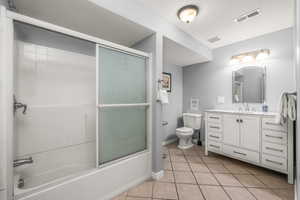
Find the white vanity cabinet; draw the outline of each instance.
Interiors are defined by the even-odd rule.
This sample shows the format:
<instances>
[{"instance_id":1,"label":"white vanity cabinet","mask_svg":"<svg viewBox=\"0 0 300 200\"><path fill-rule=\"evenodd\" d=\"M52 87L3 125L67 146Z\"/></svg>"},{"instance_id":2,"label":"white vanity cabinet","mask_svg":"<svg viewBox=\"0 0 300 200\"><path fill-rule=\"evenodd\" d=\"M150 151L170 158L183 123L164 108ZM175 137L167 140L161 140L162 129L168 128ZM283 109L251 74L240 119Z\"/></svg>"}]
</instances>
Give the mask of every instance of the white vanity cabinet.
<instances>
[{"instance_id":1,"label":"white vanity cabinet","mask_svg":"<svg viewBox=\"0 0 300 200\"><path fill-rule=\"evenodd\" d=\"M247 113L228 111L216 111L207 111L205 115L205 127L206 131L205 135L206 153L211 152L220 154L247 162L283 173L289 174L289 182L293 183L293 138L289 137L287 131L287 125L282 125L274 123L275 118L275 114L271 113Z\"/></svg>"}]
</instances>

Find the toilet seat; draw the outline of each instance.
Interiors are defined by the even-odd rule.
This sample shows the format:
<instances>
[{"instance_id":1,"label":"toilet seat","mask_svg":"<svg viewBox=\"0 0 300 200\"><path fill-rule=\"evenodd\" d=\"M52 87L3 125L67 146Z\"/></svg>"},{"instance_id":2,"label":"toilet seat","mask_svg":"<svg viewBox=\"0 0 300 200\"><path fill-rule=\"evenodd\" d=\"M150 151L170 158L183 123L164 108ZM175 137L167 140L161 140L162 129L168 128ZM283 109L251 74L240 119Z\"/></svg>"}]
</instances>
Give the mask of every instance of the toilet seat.
<instances>
[{"instance_id":1,"label":"toilet seat","mask_svg":"<svg viewBox=\"0 0 300 200\"><path fill-rule=\"evenodd\" d=\"M184 127L180 127L182 128L178 128L177 127L176 132L182 135L192 135L194 131L193 130L192 128Z\"/></svg>"}]
</instances>

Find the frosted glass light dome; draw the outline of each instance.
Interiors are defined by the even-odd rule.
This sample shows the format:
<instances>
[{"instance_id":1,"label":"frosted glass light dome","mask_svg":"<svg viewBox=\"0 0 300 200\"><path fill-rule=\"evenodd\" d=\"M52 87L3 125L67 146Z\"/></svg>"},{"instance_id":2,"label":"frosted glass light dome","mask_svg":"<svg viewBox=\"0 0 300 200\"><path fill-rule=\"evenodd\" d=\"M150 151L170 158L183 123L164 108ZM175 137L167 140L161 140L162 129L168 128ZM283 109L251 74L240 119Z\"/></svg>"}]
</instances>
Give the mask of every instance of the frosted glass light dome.
<instances>
[{"instance_id":1,"label":"frosted glass light dome","mask_svg":"<svg viewBox=\"0 0 300 200\"><path fill-rule=\"evenodd\" d=\"M177 15L180 20L186 23L189 23L193 21L198 14L199 10L199 8L197 6L193 5L188 5L183 7L178 11Z\"/></svg>"}]
</instances>

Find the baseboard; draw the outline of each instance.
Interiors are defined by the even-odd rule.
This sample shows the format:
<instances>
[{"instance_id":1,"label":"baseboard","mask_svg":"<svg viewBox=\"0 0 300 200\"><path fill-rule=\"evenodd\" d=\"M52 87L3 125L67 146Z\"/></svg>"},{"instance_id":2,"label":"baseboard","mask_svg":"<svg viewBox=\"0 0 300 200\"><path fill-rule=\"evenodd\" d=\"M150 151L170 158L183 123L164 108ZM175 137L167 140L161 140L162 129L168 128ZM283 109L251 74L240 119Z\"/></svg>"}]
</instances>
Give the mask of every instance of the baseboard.
<instances>
[{"instance_id":1,"label":"baseboard","mask_svg":"<svg viewBox=\"0 0 300 200\"><path fill-rule=\"evenodd\" d=\"M178 141L178 138L174 137L176 138L172 138L168 140L164 141L163 141L162 145L165 146L167 145L175 142Z\"/></svg>"},{"instance_id":2,"label":"baseboard","mask_svg":"<svg viewBox=\"0 0 300 200\"><path fill-rule=\"evenodd\" d=\"M154 172L152 172L152 177L154 180L158 180L162 178L164 175L164 171L162 170L156 173Z\"/></svg>"},{"instance_id":3,"label":"baseboard","mask_svg":"<svg viewBox=\"0 0 300 200\"><path fill-rule=\"evenodd\" d=\"M147 180L149 180L150 177L148 176L143 176L145 177L141 177L141 178L129 183L125 185L121 188L108 195L104 196L106 197L101 198L101 200L110 200L126 191L131 188L140 184Z\"/></svg>"}]
</instances>

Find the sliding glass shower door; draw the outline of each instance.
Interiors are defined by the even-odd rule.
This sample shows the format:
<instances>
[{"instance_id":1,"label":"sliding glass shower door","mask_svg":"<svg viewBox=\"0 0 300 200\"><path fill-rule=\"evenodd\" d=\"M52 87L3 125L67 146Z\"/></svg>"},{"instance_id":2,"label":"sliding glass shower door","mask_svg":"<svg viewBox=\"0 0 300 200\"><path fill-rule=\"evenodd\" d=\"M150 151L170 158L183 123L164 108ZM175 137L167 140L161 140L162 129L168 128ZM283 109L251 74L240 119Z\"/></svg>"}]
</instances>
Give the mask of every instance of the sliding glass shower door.
<instances>
[{"instance_id":1,"label":"sliding glass shower door","mask_svg":"<svg viewBox=\"0 0 300 200\"><path fill-rule=\"evenodd\" d=\"M147 58L140 56L131 54L102 46L98 46L98 100L97 98L98 106L98 157L99 165L128 156L130 155L147 149L147 129L149 109L150 104L148 100L149 96L147 93L148 81L147 77L149 73L147 67Z\"/></svg>"}]
</instances>

